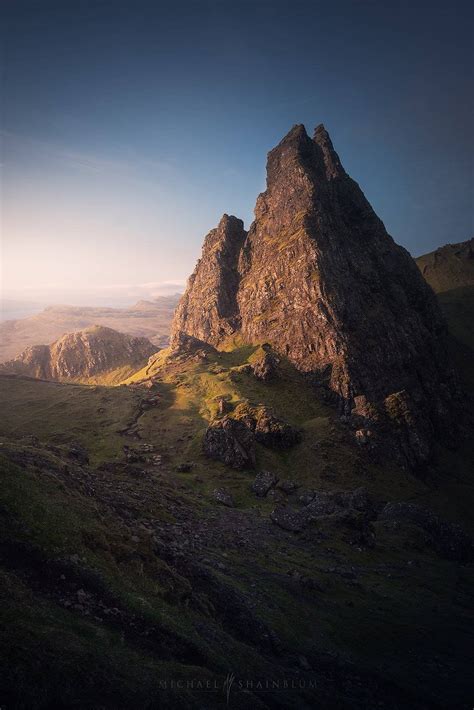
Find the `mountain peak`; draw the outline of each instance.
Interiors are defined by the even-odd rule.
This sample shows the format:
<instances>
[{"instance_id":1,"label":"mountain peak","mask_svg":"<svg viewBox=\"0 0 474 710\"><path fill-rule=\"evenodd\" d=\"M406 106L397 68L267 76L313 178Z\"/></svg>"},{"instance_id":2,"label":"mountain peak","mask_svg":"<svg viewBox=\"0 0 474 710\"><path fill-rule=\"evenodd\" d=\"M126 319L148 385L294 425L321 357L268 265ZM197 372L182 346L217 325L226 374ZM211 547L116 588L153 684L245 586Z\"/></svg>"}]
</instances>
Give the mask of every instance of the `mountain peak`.
<instances>
[{"instance_id":1,"label":"mountain peak","mask_svg":"<svg viewBox=\"0 0 474 710\"><path fill-rule=\"evenodd\" d=\"M302 124L297 124L268 155L266 191L258 197L253 223L247 235L240 223L235 225L232 240L221 224L206 237L202 255L174 317L173 334L184 333L217 347L225 345L231 335L251 344L266 342L299 369L320 377L358 434L358 440L377 442L403 463L414 466L428 459L435 437L449 432L449 413L455 389L447 355L446 328L434 296L408 253L393 242L357 184L346 176L325 126L318 125L311 140Z\"/></svg>"},{"instance_id":2,"label":"mountain peak","mask_svg":"<svg viewBox=\"0 0 474 710\"><path fill-rule=\"evenodd\" d=\"M331 139L328 132L323 124L319 124L315 129L313 138L314 143L321 149L325 166L326 176L329 180L344 174L344 170L341 163L338 155L334 149Z\"/></svg>"}]
</instances>

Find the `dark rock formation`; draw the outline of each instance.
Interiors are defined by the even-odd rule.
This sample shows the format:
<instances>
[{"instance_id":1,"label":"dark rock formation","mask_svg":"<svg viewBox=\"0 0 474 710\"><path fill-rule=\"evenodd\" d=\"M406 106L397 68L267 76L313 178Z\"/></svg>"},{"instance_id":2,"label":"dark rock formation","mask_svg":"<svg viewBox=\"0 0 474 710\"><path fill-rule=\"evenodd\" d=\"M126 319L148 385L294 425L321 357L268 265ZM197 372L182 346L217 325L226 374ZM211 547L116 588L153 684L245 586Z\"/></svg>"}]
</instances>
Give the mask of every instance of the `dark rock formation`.
<instances>
[{"instance_id":1,"label":"dark rock formation","mask_svg":"<svg viewBox=\"0 0 474 710\"><path fill-rule=\"evenodd\" d=\"M270 346L264 345L259 356L253 359L251 366L252 371L256 378L261 381L266 382L274 379L277 373L277 368L278 360L272 352Z\"/></svg>"},{"instance_id":2,"label":"dark rock formation","mask_svg":"<svg viewBox=\"0 0 474 710\"><path fill-rule=\"evenodd\" d=\"M382 510L379 517L380 521L414 525L425 531L429 536L429 541L434 549L440 556L460 561L467 561L473 558L473 542L465 533L459 525L441 520L432 510L416 504L407 502L389 502Z\"/></svg>"},{"instance_id":3,"label":"dark rock formation","mask_svg":"<svg viewBox=\"0 0 474 710\"><path fill-rule=\"evenodd\" d=\"M352 491L330 492L312 492L308 500L301 501L304 507L297 509L287 506L278 507L271 514L271 518L274 523L283 529L295 532L303 530L312 523L325 522L336 526L358 531L357 540L363 544L372 543L373 533L371 522L377 516L376 507L363 487Z\"/></svg>"},{"instance_id":4,"label":"dark rock formation","mask_svg":"<svg viewBox=\"0 0 474 710\"><path fill-rule=\"evenodd\" d=\"M81 331L67 334L50 345L41 345L29 347L18 357L2 366L2 371L55 381L83 381L125 366L138 368L146 363L148 358L156 351L156 347L147 339L133 337L102 326L93 326Z\"/></svg>"},{"instance_id":5,"label":"dark rock formation","mask_svg":"<svg viewBox=\"0 0 474 710\"><path fill-rule=\"evenodd\" d=\"M227 507L234 507L234 501L232 496L228 490L223 488L218 488L213 491L213 498L219 503Z\"/></svg>"},{"instance_id":6,"label":"dark rock formation","mask_svg":"<svg viewBox=\"0 0 474 710\"><path fill-rule=\"evenodd\" d=\"M308 523L307 519L301 511L295 510L289 506L279 506L271 512L270 517L273 522L279 527L290 532L298 532L304 529Z\"/></svg>"},{"instance_id":7,"label":"dark rock formation","mask_svg":"<svg viewBox=\"0 0 474 710\"><path fill-rule=\"evenodd\" d=\"M304 372L318 373L334 395L344 415L353 415L354 429L371 431L399 461L412 467L428 459L436 435L447 435L453 385L447 354L445 325L434 295L406 250L394 243L357 184L345 172L324 127L318 126L312 140L299 124L268 154L267 189L257 200L254 221L247 236L239 219L224 216L218 227L206 237L203 253L175 315L172 338L174 344L182 331L219 347L232 335L252 344L267 342Z\"/></svg>"},{"instance_id":8,"label":"dark rock formation","mask_svg":"<svg viewBox=\"0 0 474 710\"><path fill-rule=\"evenodd\" d=\"M301 441L301 433L289 424L277 418L266 408L261 408L258 413L255 423L255 439L260 443L268 447L287 449L292 447Z\"/></svg>"},{"instance_id":9,"label":"dark rock formation","mask_svg":"<svg viewBox=\"0 0 474 710\"><path fill-rule=\"evenodd\" d=\"M242 220L225 214L217 227L209 232L204 241L202 256L188 282L187 289L180 302L175 314L171 342L171 347L177 347L180 330L212 345L219 345L228 336L233 334L239 328L239 314L237 302L237 295L240 277L238 269L238 262L241 249L247 234L244 229Z\"/></svg>"},{"instance_id":10,"label":"dark rock formation","mask_svg":"<svg viewBox=\"0 0 474 710\"><path fill-rule=\"evenodd\" d=\"M212 422L207 429L203 441L203 448L205 455L211 458L219 460L226 464L237 469L250 468L255 468L255 443L254 436L245 423L227 416L222 419Z\"/></svg>"},{"instance_id":11,"label":"dark rock formation","mask_svg":"<svg viewBox=\"0 0 474 710\"><path fill-rule=\"evenodd\" d=\"M257 475L252 485L252 490L257 496L262 498L266 496L269 491L277 484L278 478L272 473L268 471L260 471Z\"/></svg>"}]
</instances>

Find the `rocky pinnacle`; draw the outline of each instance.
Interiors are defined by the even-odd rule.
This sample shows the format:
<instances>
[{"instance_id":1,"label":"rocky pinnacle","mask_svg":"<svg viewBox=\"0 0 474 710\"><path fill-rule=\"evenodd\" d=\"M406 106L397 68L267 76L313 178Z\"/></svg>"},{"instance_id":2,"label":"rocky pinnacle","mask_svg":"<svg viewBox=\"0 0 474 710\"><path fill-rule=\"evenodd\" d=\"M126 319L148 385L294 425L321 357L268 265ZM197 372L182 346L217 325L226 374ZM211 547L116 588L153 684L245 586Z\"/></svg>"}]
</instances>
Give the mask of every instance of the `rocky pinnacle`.
<instances>
[{"instance_id":1,"label":"rocky pinnacle","mask_svg":"<svg viewBox=\"0 0 474 710\"><path fill-rule=\"evenodd\" d=\"M317 375L333 394L343 414L351 420L361 442L388 442L399 461L412 467L427 460L438 433L446 432L454 386L448 360L446 328L435 297L408 252L394 243L357 184L345 171L324 126L317 126L312 140L302 125L296 125L268 155L266 191L257 198L254 221L247 234L240 219L224 215L219 225L206 236L202 254L176 312L172 332L172 343L181 331L220 348L231 335L252 344L267 342L300 370Z\"/></svg>"}]
</instances>

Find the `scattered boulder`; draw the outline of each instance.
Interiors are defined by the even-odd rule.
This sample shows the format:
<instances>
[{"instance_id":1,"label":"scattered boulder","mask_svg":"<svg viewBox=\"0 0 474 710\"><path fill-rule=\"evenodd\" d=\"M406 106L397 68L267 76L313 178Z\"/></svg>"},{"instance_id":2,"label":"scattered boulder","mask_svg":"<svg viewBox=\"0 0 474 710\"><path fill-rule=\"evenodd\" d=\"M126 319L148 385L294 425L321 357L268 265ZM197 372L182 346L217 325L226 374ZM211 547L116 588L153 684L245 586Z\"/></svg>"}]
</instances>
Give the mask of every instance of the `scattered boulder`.
<instances>
[{"instance_id":1,"label":"scattered boulder","mask_svg":"<svg viewBox=\"0 0 474 710\"><path fill-rule=\"evenodd\" d=\"M376 516L374 504L365 488L359 488L352 491L329 491L331 492L314 491L312 499L306 504L306 509L309 515L316 517L337 514L350 511L362 513L369 519L373 519Z\"/></svg>"},{"instance_id":2,"label":"scattered boulder","mask_svg":"<svg viewBox=\"0 0 474 710\"><path fill-rule=\"evenodd\" d=\"M301 433L290 425L274 416L267 408L261 408L258 412L255 424L255 437L257 441L265 446L284 449L289 449L301 441Z\"/></svg>"},{"instance_id":3,"label":"scattered boulder","mask_svg":"<svg viewBox=\"0 0 474 710\"><path fill-rule=\"evenodd\" d=\"M224 488L218 488L213 491L213 496L216 501L227 507L234 507L234 501L232 496L228 490Z\"/></svg>"},{"instance_id":4,"label":"scattered boulder","mask_svg":"<svg viewBox=\"0 0 474 710\"><path fill-rule=\"evenodd\" d=\"M212 422L208 427L204 436L203 445L203 450L206 456L210 458L219 460L235 469L254 468L256 463L255 454L255 443L253 434L245 424L241 421L234 419L226 415L223 419Z\"/></svg>"},{"instance_id":5,"label":"scattered boulder","mask_svg":"<svg viewBox=\"0 0 474 710\"><path fill-rule=\"evenodd\" d=\"M272 353L269 345L266 344L262 346L262 352L260 356L252 362L251 366L252 372L257 379L264 382L274 379L277 373L277 367L278 361L275 355Z\"/></svg>"},{"instance_id":6,"label":"scattered boulder","mask_svg":"<svg viewBox=\"0 0 474 710\"><path fill-rule=\"evenodd\" d=\"M261 471L257 474L252 486L252 490L256 495L256 496L261 498L265 497L270 490L272 488L277 484L278 478L272 473L268 471Z\"/></svg>"},{"instance_id":7,"label":"scattered boulder","mask_svg":"<svg viewBox=\"0 0 474 710\"><path fill-rule=\"evenodd\" d=\"M270 517L273 522L282 529L293 532L298 532L303 530L308 523L308 520L302 511L295 510L288 506L280 506L271 512Z\"/></svg>"}]
</instances>

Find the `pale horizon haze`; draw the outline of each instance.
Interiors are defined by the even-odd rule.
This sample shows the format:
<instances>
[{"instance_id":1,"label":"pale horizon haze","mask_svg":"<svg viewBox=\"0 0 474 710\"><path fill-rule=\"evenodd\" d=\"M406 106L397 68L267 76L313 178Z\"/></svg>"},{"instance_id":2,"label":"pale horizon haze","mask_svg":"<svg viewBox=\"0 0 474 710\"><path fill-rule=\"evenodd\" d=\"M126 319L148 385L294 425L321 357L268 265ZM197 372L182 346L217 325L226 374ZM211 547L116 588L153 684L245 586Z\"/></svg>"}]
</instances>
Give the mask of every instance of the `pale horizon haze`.
<instances>
[{"instance_id":1,"label":"pale horizon haze","mask_svg":"<svg viewBox=\"0 0 474 710\"><path fill-rule=\"evenodd\" d=\"M309 134L323 121L347 171L359 184L394 239L416 256L448 242L464 241L472 235L472 41L465 3L401 3L390 9L386 3L337 2L320 12L319 2L181 2L175 6L145 2L62 2L20 0L3 4L3 96L1 114L1 255L2 299L40 303L123 305L181 291L199 256L205 234L216 225L224 212L241 217L248 229L258 193L265 189L265 156L295 123L304 123Z\"/></svg>"}]
</instances>

